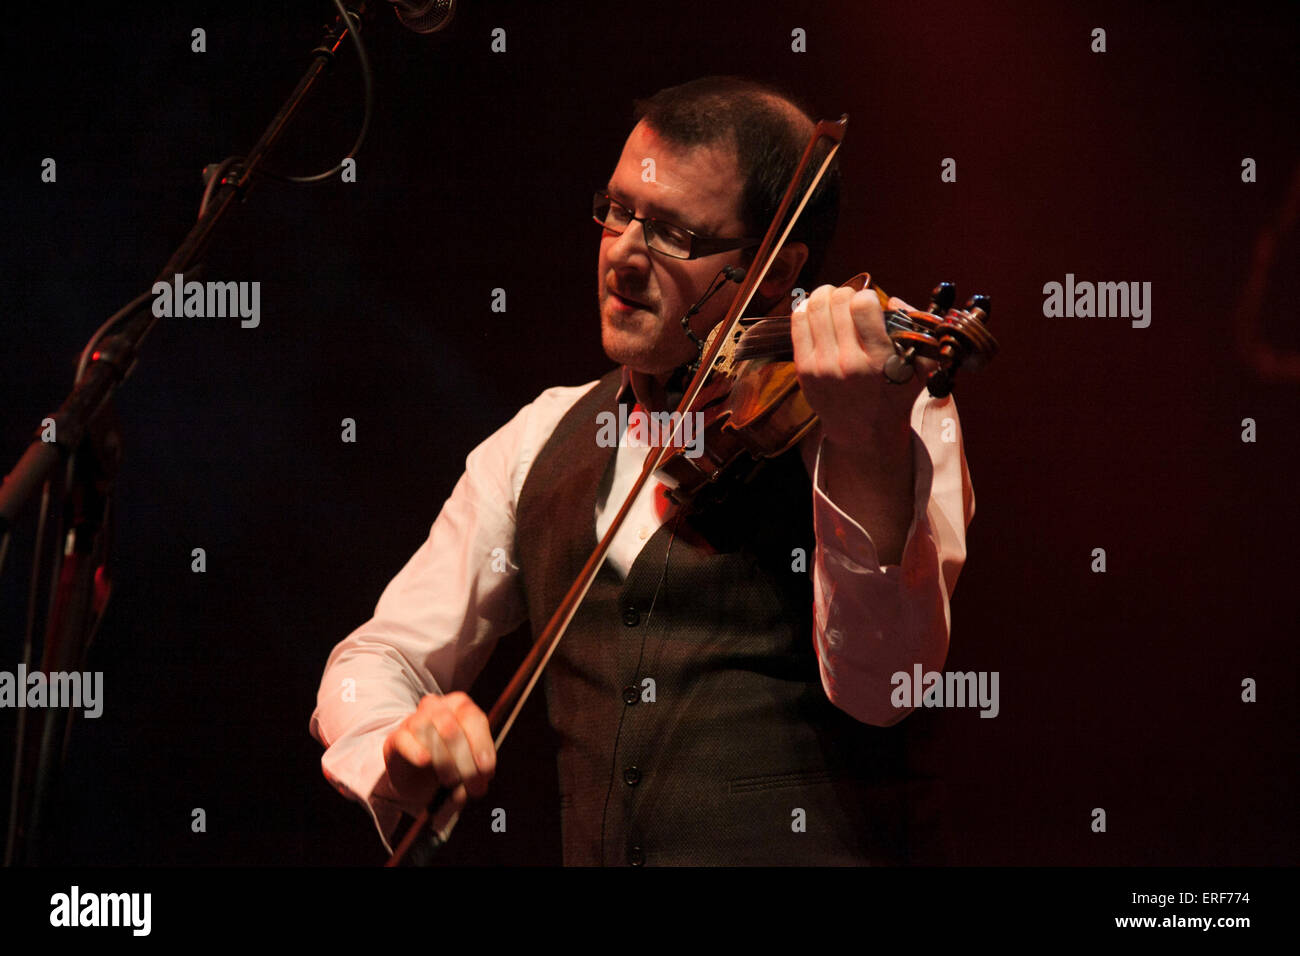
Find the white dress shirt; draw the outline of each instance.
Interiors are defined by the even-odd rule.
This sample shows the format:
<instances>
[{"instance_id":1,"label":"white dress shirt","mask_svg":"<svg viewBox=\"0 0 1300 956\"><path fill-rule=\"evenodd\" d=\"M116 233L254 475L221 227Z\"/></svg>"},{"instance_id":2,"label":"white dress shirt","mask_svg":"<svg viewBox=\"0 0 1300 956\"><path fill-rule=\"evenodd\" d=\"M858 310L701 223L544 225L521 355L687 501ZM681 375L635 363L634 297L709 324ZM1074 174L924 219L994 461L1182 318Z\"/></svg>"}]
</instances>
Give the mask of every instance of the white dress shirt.
<instances>
[{"instance_id":1,"label":"white dress shirt","mask_svg":"<svg viewBox=\"0 0 1300 956\"><path fill-rule=\"evenodd\" d=\"M374 790L386 775L382 749L386 736L417 707L422 695L469 689L499 638L522 624L528 615L515 552L515 508L532 463L562 417L595 382L581 386L549 388L467 455L465 471L433 524L429 536L382 593L373 617L334 647L325 667L309 729L325 746L322 771L342 794L367 805L385 843L404 810L413 814L422 808L400 806ZM881 566L869 533L825 495L820 440L810 436L800 449L813 481L812 503L817 547L808 564L813 574L815 643L823 686L831 702L857 719L880 727L898 722L910 711L891 705L892 675L921 663L923 671L939 670L946 659L950 621L949 600L965 558L965 530L975 510L955 401L934 399L923 390L912 410L912 445L915 476L913 513L900 565ZM657 481L647 482L606 557L623 578L646 542L671 513L656 507ZM618 448L611 490L596 503L597 534L603 535L641 470L646 450L624 444ZM487 712L492 701L476 701Z\"/></svg>"}]
</instances>

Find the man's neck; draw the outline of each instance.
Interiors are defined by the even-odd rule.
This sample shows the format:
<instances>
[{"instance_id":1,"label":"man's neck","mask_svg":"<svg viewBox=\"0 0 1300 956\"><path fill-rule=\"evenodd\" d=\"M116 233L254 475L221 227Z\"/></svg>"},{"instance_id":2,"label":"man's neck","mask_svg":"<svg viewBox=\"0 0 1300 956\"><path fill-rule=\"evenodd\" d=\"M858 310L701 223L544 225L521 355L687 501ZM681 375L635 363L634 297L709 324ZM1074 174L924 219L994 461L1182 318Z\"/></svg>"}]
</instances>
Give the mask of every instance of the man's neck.
<instances>
[{"instance_id":1,"label":"man's neck","mask_svg":"<svg viewBox=\"0 0 1300 956\"><path fill-rule=\"evenodd\" d=\"M666 394L665 383L668 375L656 376L630 369L630 382L637 401L645 408L650 411L656 411L662 409L666 402Z\"/></svg>"},{"instance_id":2,"label":"man's neck","mask_svg":"<svg viewBox=\"0 0 1300 956\"><path fill-rule=\"evenodd\" d=\"M649 411L675 410L681 394L689 384L691 379L684 365L668 372L655 374L641 372L627 367L630 383L638 402ZM755 316L771 315L783 300L779 298L770 302L755 299L759 303L749 310L749 314Z\"/></svg>"},{"instance_id":3,"label":"man's neck","mask_svg":"<svg viewBox=\"0 0 1300 956\"><path fill-rule=\"evenodd\" d=\"M652 374L642 372L629 368L629 380L636 399L646 410L652 412L675 409L680 399L681 394L690 380L683 366L666 373Z\"/></svg>"}]
</instances>

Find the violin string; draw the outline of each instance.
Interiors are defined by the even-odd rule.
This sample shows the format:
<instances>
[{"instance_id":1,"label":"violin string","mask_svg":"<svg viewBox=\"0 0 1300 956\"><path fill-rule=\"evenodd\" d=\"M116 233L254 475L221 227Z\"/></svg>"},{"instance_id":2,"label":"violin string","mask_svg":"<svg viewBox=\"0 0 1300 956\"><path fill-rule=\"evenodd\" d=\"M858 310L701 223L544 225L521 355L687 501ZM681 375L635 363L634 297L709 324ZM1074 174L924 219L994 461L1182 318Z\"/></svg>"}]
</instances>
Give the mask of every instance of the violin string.
<instances>
[{"instance_id":1,"label":"violin string","mask_svg":"<svg viewBox=\"0 0 1300 956\"><path fill-rule=\"evenodd\" d=\"M772 246L766 259L756 273L750 268L741 290L739 307L733 302L736 314L715 347L714 357L720 347L722 337L733 335L739 322L740 314L748 307L757 288L765 278L770 268L839 148L839 141L833 143L825 156L794 211L788 218L779 238ZM654 464L650 471L657 470L665 461L677 438L687 414L692 409L705 383L706 376L697 374L696 379L688 387L679 407L679 414L668 439L660 448L652 448L647 455L647 460L653 458Z\"/></svg>"},{"instance_id":2,"label":"violin string","mask_svg":"<svg viewBox=\"0 0 1300 956\"><path fill-rule=\"evenodd\" d=\"M759 358L790 351L793 346L791 339L791 316L770 316L743 320L749 324L737 340L738 357L745 359ZM885 314L885 324L887 332L906 331L918 331L919 325L903 310L888 310Z\"/></svg>"},{"instance_id":3,"label":"violin string","mask_svg":"<svg viewBox=\"0 0 1300 956\"><path fill-rule=\"evenodd\" d=\"M770 329L784 331L789 328L792 314L771 316L755 316L742 318L738 324L743 327L742 339L752 334ZM916 330L917 324L905 310L891 309L884 312L885 324L908 330Z\"/></svg>"}]
</instances>

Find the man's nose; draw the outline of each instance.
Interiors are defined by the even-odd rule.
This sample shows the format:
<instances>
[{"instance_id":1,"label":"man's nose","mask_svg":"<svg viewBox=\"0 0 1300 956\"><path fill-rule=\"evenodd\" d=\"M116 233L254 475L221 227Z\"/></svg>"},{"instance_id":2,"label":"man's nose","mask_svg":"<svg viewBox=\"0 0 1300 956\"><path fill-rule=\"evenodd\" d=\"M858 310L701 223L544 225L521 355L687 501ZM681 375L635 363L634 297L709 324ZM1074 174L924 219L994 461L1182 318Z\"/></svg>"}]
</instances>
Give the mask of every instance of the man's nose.
<instances>
[{"instance_id":1,"label":"man's nose","mask_svg":"<svg viewBox=\"0 0 1300 956\"><path fill-rule=\"evenodd\" d=\"M607 257L612 264L624 268L649 267L650 255L645 236L643 223L633 220L626 226L621 234L614 238L607 251Z\"/></svg>"}]
</instances>

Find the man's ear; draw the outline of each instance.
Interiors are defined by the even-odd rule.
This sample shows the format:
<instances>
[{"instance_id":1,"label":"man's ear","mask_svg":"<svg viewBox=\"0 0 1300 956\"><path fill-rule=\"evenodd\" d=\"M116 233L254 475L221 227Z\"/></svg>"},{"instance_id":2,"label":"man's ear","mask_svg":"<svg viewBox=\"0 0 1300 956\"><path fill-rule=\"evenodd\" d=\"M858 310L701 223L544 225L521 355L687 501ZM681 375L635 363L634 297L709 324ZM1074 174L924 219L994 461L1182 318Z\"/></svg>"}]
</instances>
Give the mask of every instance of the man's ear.
<instances>
[{"instance_id":1,"label":"man's ear","mask_svg":"<svg viewBox=\"0 0 1300 956\"><path fill-rule=\"evenodd\" d=\"M809 256L808 246L801 242L788 242L782 249L757 290L758 298L768 302L775 302L786 297L794 285Z\"/></svg>"}]
</instances>

